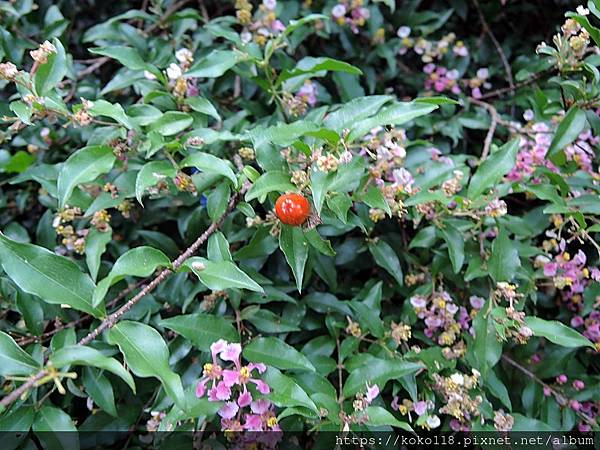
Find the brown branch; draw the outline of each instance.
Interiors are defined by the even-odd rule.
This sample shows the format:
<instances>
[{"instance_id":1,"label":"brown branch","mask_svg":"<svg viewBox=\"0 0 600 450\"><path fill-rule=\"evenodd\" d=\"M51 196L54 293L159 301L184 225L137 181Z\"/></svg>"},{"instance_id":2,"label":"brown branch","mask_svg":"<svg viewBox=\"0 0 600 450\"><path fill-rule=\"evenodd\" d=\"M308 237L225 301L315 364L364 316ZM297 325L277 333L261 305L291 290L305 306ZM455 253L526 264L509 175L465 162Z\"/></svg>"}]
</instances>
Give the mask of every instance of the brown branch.
<instances>
[{"instance_id":1,"label":"brown branch","mask_svg":"<svg viewBox=\"0 0 600 450\"><path fill-rule=\"evenodd\" d=\"M514 95L516 90L529 85L542 78L554 72L555 68L553 67L548 69L544 70L533 75L527 79L517 83L513 86L506 87L494 90L486 93L481 96L480 100L485 100L502 96L506 94L510 94Z\"/></svg>"},{"instance_id":2,"label":"brown branch","mask_svg":"<svg viewBox=\"0 0 600 450\"><path fill-rule=\"evenodd\" d=\"M216 222L212 223L200 237L177 258L171 264L172 269L164 269L147 285L136 295L116 311L107 317L92 331L78 342L78 345L87 345L93 340L102 332L113 327L121 318L128 311L145 296L152 291L160 284L168 278L168 276L182 266L184 262L194 254L223 223L228 215L233 211L249 187L249 183L244 183L238 194L232 197L229 203L226 211ZM48 370L42 369L19 387L0 400L0 411L2 411L35 385L39 381L48 374ZM123 297L128 294L121 293L118 297Z\"/></svg>"},{"instance_id":3,"label":"brown branch","mask_svg":"<svg viewBox=\"0 0 600 450\"><path fill-rule=\"evenodd\" d=\"M161 27L167 20L170 17L176 12L191 1L189 0L182 0L175 3L171 6L165 10L164 14L160 17L159 21L151 25L143 31L146 33L150 33Z\"/></svg>"},{"instance_id":4,"label":"brown branch","mask_svg":"<svg viewBox=\"0 0 600 450\"><path fill-rule=\"evenodd\" d=\"M568 403L568 399L560 392L551 386L546 383L538 377L532 372L520 364L515 361L507 355L503 354L501 358L506 362L520 371L528 377L537 383L546 388L553 394L558 403L562 405ZM576 411L577 415L578 415L586 422L593 427L597 427L596 421L584 413Z\"/></svg>"},{"instance_id":5,"label":"brown branch","mask_svg":"<svg viewBox=\"0 0 600 450\"><path fill-rule=\"evenodd\" d=\"M484 145L480 159L480 162L482 162L486 159L489 154L492 142L493 137L497 126L500 120L499 115L495 107L487 103L474 98L469 98L469 101L480 106L484 108L489 112L491 119L491 123L484 141Z\"/></svg>"},{"instance_id":6,"label":"brown branch","mask_svg":"<svg viewBox=\"0 0 600 450\"><path fill-rule=\"evenodd\" d=\"M77 80L80 80L91 74L109 61L110 61L111 58L107 57L102 57L100 58L99 58L92 64L77 74Z\"/></svg>"},{"instance_id":7,"label":"brown branch","mask_svg":"<svg viewBox=\"0 0 600 450\"><path fill-rule=\"evenodd\" d=\"M492 41L499 55L505 71L509 85L509 89L514 93L515 87L514 80L511 68L507 58L499 42L496 38L488 24L482 11L479 4L479 0L472 0L475 6L479 16L484 31Z\"/></svg>"}]
</instances>

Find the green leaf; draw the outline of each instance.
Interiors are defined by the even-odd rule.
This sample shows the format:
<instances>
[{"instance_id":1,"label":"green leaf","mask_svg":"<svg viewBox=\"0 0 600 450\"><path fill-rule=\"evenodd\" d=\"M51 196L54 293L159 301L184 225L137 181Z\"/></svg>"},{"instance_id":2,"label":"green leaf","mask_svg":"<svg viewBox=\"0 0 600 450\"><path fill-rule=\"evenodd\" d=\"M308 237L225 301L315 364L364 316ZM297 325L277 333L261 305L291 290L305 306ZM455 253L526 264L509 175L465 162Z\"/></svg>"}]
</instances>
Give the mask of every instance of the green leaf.
<instances>
[{"instance_id":1,"label":"green leaf","mask_svg":"<svg viewBox=\"0 0 600 450\"><path fill-rule=\"evenodd\" d=\"M49 406L42 406L37 412L33 423L32 428L42 442L45 449L52 450L75 449L79 449L79 439L77 430L70 416L60 409Z\"/></svg>"},{"instance_id":2,"label":"green leaf","mask_svg":"<svg viewBox=\"0 0 600 450\"><path fill-rule=\"evenodd\" d=\"M356 123L375 114L384 104L392 100L393 96L376 95L357 98L343 104L335 111L328 114L324 121L324 125L341 133L344 129L356 124Z\"/></svg>"},{"instance_id":3,"label":"green leaf","mask_svg":"<svg viewBox=\"0 0 600 450\"><path fill-rule=\"evenodd\" d=\"M239 342L239 336L235 327L227 320L222 317L208 314L192 314L177 316L161 320L158 325L171 329L190 341L194 346L203 351L210 351L210 345L220 339L224 339L229 342Z\"/></svg>"},{"instance_id":4,"label":"green leaf","mask_svg":"<svg viewBox=\"0 0 600 450\"><path fill-rule=\"evenodd\" d=\"M263 378L271 388L271 393L267 396L276 406L283 407L299 406L307 408L318 415L318 409L314 403L307 394L292 378L285 375L275 368L269 367Z\"/></svg>"},{"instance_id":5,"label":"green leaf","mask_svg":"<svg viewBox=\"0 0 600 450\"><path fill-rule=\"evenodd\" d=\"M572 106L559 124L554 135L553 139L546 156L551 160L555 162L558 160L556 158L559 151L572 142L576 140L579 135L583 130L587 122L585 112L576 106Z\"/></svg>"},{"instance_id":6,"label":"green leaf","mask_svg":"<svg viewBox=\"0 0 600 450\"><path fill-rule=\"evenodd\" d=\"M499 233L492 245L492 253L488 265L490 275L495 282L504 281L511 281L514 277L521 264L518 251L513 242L509 239L507 231L502 227Z\"/></svg>"},{"instance_id":7,"label":"green leaf","mask_svg":"<svg viewBox=\"0 0 600 450\"><path fill-rule=\"evenodd\" d=\"M329 16L322 14L309 14L298 20L291 20L286 28L282 33L285 37L290 34L307 23L311 22L320 21L326 21L330 19Z\"/></svg>"},{"instance_id":8,"label":"green leaf","mask_svg":"<svg viewBox=\"0 0 600 450\"><path fill-rule=\"evenodd\" d=\"M368 425L377 426L386 426L384 425L392 426L403 429L412 433L413 429L408 423L399 420L391 413L384 408L379 406L369 406L365 411L366 415L369 419L367 422Z\"/></svg>"},{"instance_id":9,"label":"green leaf","mask_svg":"<svg viewBox=\"0 0 600 450\"><path fill-rule=\"evenodd\" d=\"M270 171L265 173L264 173L259 177L246 194L245 199L248 202L252 200L263 196L271 192L276 191L280 192L295 191L297 187L291 183L289 174L282 171Z\"/></svg>"},{"instance_id":10,"label":"green leaf","mask_svg":"<svg viewBox=\"0 0 600 450\"><path fill-rule=\"evenodd\" d=\"M15 408L9 413L0 418L0 432L6 433L7 432L21 432L21 433L29 431L33 423L36 411L33 406L26 406L22 405L18 408ZM6 440L3 440L3 444L6 445Z\"/></svg>"},{"instance_id":11,"label":"green leaf","mask_svg":"<svg viewBox=\"0 0 600 450\"><path fill-rule=\"evenodd\" d=\"M186 400L179 375L173 372L169 366L169 351L160 334L153 328L145 324L131 321L121 321L108 331L108 342L113 345L118 345L126 360L128 366L138 377L154 377L160 380L166 392L180 409L186 410Z\"/></svg>"},{"instance_id":12,"label":"green leaf","mask_svg":"<svg viewBox=\"0 0 600 450\"><path fill-rule=\"evenodd\" d=\"M70 365L75 365L92 366L109 371L118 376L126 382L134 393L136 392L134 380L128 371L114 358L104 356L101 352L91 347L79 345L71 345L61 348L54 352L49 358L55 367L60 368Z\"/></svg>"},{"instance_id":13,"label":"green leaf","mask_svg":"<svg viewBox=\"0 0 600 450\"><path fill-rule=\"evenodd\" d=\"M473 321L473 325L475 332L475 336L473 346L473 350L475 358L478 364L478 368L485 379L489 370L495 366L500 359L502 352L502 343L498 340L494 320L491 313L486 316L487 308L487 303L477 314Z\"/></svg>"},{"instance_id":14,"label":"green leaf","mask_svg":"<svg viewBox=\"0 0 600 450\"><path fill-rule=\"evenodd\" d=\"M31 106L21 101L12 101L9 106L10 110L14 112L20 121L28 125L32 125L32 122L30 120L33 111Z\"/></svg>"},{"instance_id":15,"label":"green leaf","mask_svg":"<svg viewBox=\"0 0 600 450\"><path fill-rule=\"evenodd\" d=\"M444 227L441 231L443 237L447 244L450 259L454 273L458 273L463 265L465 256L464 253L464 241L462 233L448 222L444 222Z\"/></svg>"},{"instance_id":16,"label":"green leaf","mask_svg":"<svg viewBox=\"0 0 600 450\"><path fill-rule=\"evenodd\" d=\"M392 360L382 359L370 356L363 365L353 370L348 377L343 388L344 397L349 398L358 392L366 389L365 383L372 385L377 384L382 391L387 381L400 378L408 374L414 373L424 367L420 364L404 361L397 359Z\"/></svg>"},{"instance_id":17,"label":"green leaf","mask_svg":"<svg viewBox=\"0 0 600 450\"><path fill-rule=\"evenodd\" d=\"M214 50L203 58L199 60L197 64L193 65L184 75L185 77L204 78L217 78L223 75L228 70L242 60L242 55L238 52L227 50Z\"/></svg>"},{"instance_id":18,"label":"green leaf","mask_svg":"<svg viewBox=\"0 0 600 450\"><path fill-rule=\"evenodd\" d=\"M170 136L175 135L183 131L193 123L193 119L191 115L184 112L172 111L168 111L157 120L152 123L149 127L149 131L154 131L164 136Z\"/></svg>"},{"instance_id":19,"label":"green leaf","mask_svg":"<svg viewBox=\"0 0 600 450\"><path fill-rule=\"evenodd\" d=\"M315 371L313 364L301 353L294 348L278 338L272 337L263 337L254 339L244 347L243 354L246 359L252 362L263 363L280 369L301 370Z\"/></svg>"},{"instance_id":20,"label":"green leaf","mask_svg":"<svg viewBox=\"0 0 600 450\"><path fill-rule=\"evenodd\" d=\"M279 239L279 245L294 275L298 291L301 293L304 274L304 270L308 257L308 244L305 239L301 228L297 227L293 227L282 224Z\"/></svg>"},{"instance_id":21,"label":"green leaf","mask_svg":"<svg viewBox=\"0 0 600 450\"><path fill-rule=\"evenodd\" d=\"M317 75L318 72L325 72L330 71L343 72L360 75L363 73L360 69L345 62L325 57L319 57L317 58L308 56L299 61L293 70L283 70L278 78L277 83L279 84L291 78L307 74L312 74Z\"/></svg>"},{"instance_id":22,"label":"green leaf","mask_svg":"<svg viewBox=\"0 0 600 450\"><path fill-rule=\"evenodd\" d=\"M78 184L86 183L95 180L98 176L109 172L112 168L116 158L111 147L103 145L84 147L72 154L63 165L58 177L57 186L57 192L59 203L59 208L65 207L73 191Z\"/></svg>"},{"instance_id":23,"label":"green leaf","mask_svg":"<svg viewBox=\"0 0 600 450\"><path fill-rule=\"evenodd\" d=\"M187 269L191 269L198 277L202 283L210 289L215 291L233 288L242 289L246 289L257 292L263 292L262 287L230 261L210 261L204 258L198 257L191 257L184 263L183 267Z\"/></svg>"},{"instance_id":24,"label":"green leaf","mask_svg":"<svg viewBox=\"0 0 600 450\"><path fill-rule=\"evenodd\" d=\"M114 417L118 417L114 399L114 393L111 382L105 377L101 371L95 370L89 367L86 367L83 372L82 381L86 391L94 402L103 410Z\"/></svg>"},{"instance_id":25,"label":"green leaf","mask_svg":"<svg viewBox=\"0 0 600 450\"><path fill-rule=\"evenodd\" d=\"M222 120L218 113L216 109L210 101L203 97L195 96L197 97L188 97L185 102L195 111L208 115L219 121Z\"/></svg>"},{"instance_id":26,"label":"green leaf","mask_svg":"<svg viewBox=\"0 0 600 450\"><path fill-rule=\"evenodd\" d=\"M321 253L328 256L335 256L336 252L332 247L330 241L322 238L315 228L305 231L304 234L306 240L310 245Z\"/></svg>"},{"instance_id":27,"label":"green leaf","mask_svg":"<svg viewBox=\"0 0 600 450\"><path fill-rule=\"evenodd\" d=\"M566 347L575 347L586 346L594 348L594 344L587 338L575 330L557 321L550 321L535 317L529 316L524 318L526 324L532 331L535 336L543 337L556 344Z\"/></svg>"},{"instance_id":28,"label":"green leaf","mask_svg":"<svg viewBox=\"0 0 600 450\"><path fill-rule=\"evenodd\" d=\"M485 191L493 188L496 183L514 167L516 159L517 152L519 148L519 139L514 139L501 147L495 152L490 155L479 167L471 179L468 188L468 197L472 199L480 195Z\"/></svg>"},{"instance_id":29,"label":"green leaf","mask_svg":"<svg viewBox=\"0 0 600 450\"><path fill-rule=\"evenodd\" d=\"M123 46L114 45L112 46L97 48L92 48L88 51L92 53L110 57L110 58L115 59L124 66L132 70L148 70L152 72L156 75L157 70L151 65L144 61L138 52L134 48Z\"/></svg>"},{"instance_id":30,"label":"green leaf","mask_svg":"<svg viewBox=\"0 0 600 450\"><path fill-rule=\"evenodd\" d=\"M13 338L0 330L0 376L30 375L41 369L40 365L26 352L17 345Z\"/></svg>"},{"instance_id":31,"label":"green leaf","mask_svg":"<svg viewBox=\"0 0 600 450\"><path fill-rule=\"evenodd\" d=\"M403 286L403 273L398 256L390 245L382 239L378 239L376 243L370 242L368 245L369 250L378 266L382 267L384 269L395 279L399 286Z\"/></svg>"},{"instance_id":32,"label":"green leaf","mask_svg":"<svg viewBox=\"0 0 600 450\"><path fill-rule=\"evenodd\" d=\"M152 161L144 165L138 173L137 176L135 186L135 192L136 198L143 207L142 198L144 193L147 188L154 186L164 179L175 177L177 172L176 169L170 161Z\"/></svg>"},{"instance_id":33,"label":"green leaf","mask_svg":"<svg viewBox=\"0 0 600 450\"><path fill-rule=\"evenodd\" d=\"M391 218L392 214L392 211L380 188L376 186L370 186L366 193L361 199L361 200L370 207L384 210Z\"/></svg>"},{"instance_id":34,"label":"green leaf","mask_svg":"<svg viewBox=\"0 0 600 450\"><path fill-rule=\"evenodd\" d=\"M55 37L52 42L56 49L56 52L49 55L46 63L40 65L35 73L33 81L35 86L36 93L41 97L45 96L59 84L67 73L67 63L65 50L61 42Z\"/></svg>"},{"instance_id":35,"label":"green leaf","mask_svg":"<svg viewBox=\"0 0 600 450\"><path fill-rule=\"evenodd\" d=\"M0 233L0 263L8 276L25 292L36 295L48 303L66 305L100 318L104 313L104 308L92 307L92 297L95 286L90 277L82 272L77 265L66 257L56 255L44 248L35 245L19 243L11 240Z\"/></svg>"},{"instance_id":36,"label":"green leaf","mask_svg":"<svg viewBox=\"0 0 600 450\"><path fill-rule=\"evenodd\" d=\"M128 129L136 128L129 117L128 117L120 104L112 104L104 100L100 99L94 101L92 106L88 110L92 116L103 116L108 117L113 119L117 122L124 126Z\"/></svg>"},{"instance_id":37,"label":"green leaf","mask_svg":"<svg viewBox=\"0 0 600 450\"><path fill-rule=\"evenodd\" d=\"M349 143L362 137L372 129L378 126L391 125L400 125L416 118L434 111L438 106L424 103L406 102L397 102L383 109L374 116L364 120L356 120L350 127L351 131L347 138Z\"/></svg>"},{"instance_id":38,"label":"green leaf","mask_svg":"<svg viewBox=\"0 0 600 450\"><path fill-rule=\"evenodd\" d=\"M226 161L208 153L197 152L190 155L183 160L180 164L181 167L195 167L205 172L221 175L229 179L233 184L233 186L237 186L237 179L235 174L228 163Z\"/></svg>"},{"instance_id":39,"label":"green leaf","mask_svg":"<svg viewBox=\"0 0 600 450\"><path fill-rule=\"evenodd\" d=\"M229 203L230 195L230 189L229 184L219 183L208 196L206 208L210 219L215 223L225 214Z\"/></svg>"},{"instance_id":40,"label":"green leaf","mask_svg":"<svg viewBox=\"0 0 600 450\"><path fill-rule=\"evenodd\" d=\"M209 260L216 261L220 261L225 260L232 261L231 253L229 247L229 243L224 235L220 231L216 231L218 232L213 233L208 240L207 247L207 255Z\"/></svg>"},{"instance_id":41,"label":"green leaf","mask_svg":"<svg viewBox=\"0 0 600 450\"><path fill-rule=\"evenodd\" d=\"M107 244L112 240L112 230L110 229L106 231L100 231L93 226L86 237L85 249L86 263L90 274L93 281L96 281L98 272L100 267L102 254L105 252Z\"/></svg>"},{"instance_id":42,"label":"green leaf","mask_svg":"<svg viewBox=\"0 0 600 450\"><path fill-rule=\"evenodd\" d=\"M107 277L99 282L93 294L93 305L97 306L103 301L110 287L127 276L146 277L150 275L159 267L170 267L171 263L168 257L162 251L146 246L142 246L129 250L118 258Z\"/></svg>"},{"instance_id":43,"label":"green leaf","mask_svg":"<svg viewBox=\"0 0 600 450\"><path fill-rule=\"evenodd\" d=\"M487 377L483 379L485 379L485 383L490 392L503 403L503 405L507 408L509 412L512 411L512 405L508 391L506 387L498 377L494 371L489 371Z\"/></svg>"}]
</instances>

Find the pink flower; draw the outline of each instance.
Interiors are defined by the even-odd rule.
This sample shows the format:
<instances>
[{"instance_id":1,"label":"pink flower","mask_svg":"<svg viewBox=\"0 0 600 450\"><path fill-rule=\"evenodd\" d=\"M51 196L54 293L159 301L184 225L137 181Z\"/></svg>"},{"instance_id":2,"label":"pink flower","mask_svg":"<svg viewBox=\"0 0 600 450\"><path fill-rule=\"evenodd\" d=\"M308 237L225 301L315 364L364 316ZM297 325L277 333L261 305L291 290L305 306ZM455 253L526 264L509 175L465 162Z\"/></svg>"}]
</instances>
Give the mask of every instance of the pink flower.
<instances>
[{"instance_id":1,"label":"pink flower","mask_svg":"<svg viewBox=\"0 0 600 450\"><path fill-rule=\"evenodd\" d=\"M476 99L478 99L482 98L482 94L480 89L478 88L474 88L471 93L472 97Z\"/></svg>"},{"instance_id":2,"label":"pink flower","mask_svg":"<svg viewBox=\"0 0 600 450\"><path fill-rule=\"evenodd\" d=\"M271 28L274 33L280 33L284 31L285 31L286 27L279 19L275 20L271 23Z\"/></svg>"},{"instance_id":3,"label":"pink flower","mask_svg":"<svg viewBox=\"0 0 600 450\"><path fill-rule=\"evenodd\" d=\"M551 262L544 265L544 275L550 277L555 276L557 272L558 267L558 263Z\"/></svg>"},{"instance_id":4,"label":"pink flower","mask_svg":"<svg viewBox=\"0 0 600 450\"><path fill-rule=\"evenodd\" d=\"M228 402L223 405L223 406L218 412L219 416L220 416L225 419L232 419L237 413L239 409L238 405L234 402Z\"/></svg>"},{"instance_id":5,"label":"pink flower","mask_svg":"<svg viewBox=\"0 0 600 450\"><path fill-rule=\"evenodd\" d=\"M481 297L476 296L472 296L468 299L470 303L473 308L478 310L482 308L483 307L485 303L485 299Z\"/></svg>"},{"instance_id":6,"label":"pink flower","mask_svg":"<svg viewBox=\"0 0 600 450\"><path fill-rule=\"evenodd\" d=\"M569 404L572 410L573 409L574 411L578 411L581 409L581 405L579 401L575 400L570 400Z\"/></svg>"},{"instance_id":7,"label":"pink flower","mask_svg":"<svg viewBox=\"0 0 600 450\"><path fill-rule=\"evenodd\" d=\"M271 402L269 400L263 399L258 399L260 400L253 401L250 406L251 406L251 410L256 414L263 414L268 411L271 406Z\"/></svg>"},{"instance_id":8,"label":"pink flower","mask_svg":"<svg viewBox=\"0 0 600 450\"><path fill-rule=\"evenodd\" d=\"M270 393L270 388L267 383L261 380L257 379L249 379L250 382L254 383L259 391L260 392L265 395Z\"/></svg>"},{"instance_id":9,"label":"pink flower","mask_svg":"<svg viewBox=\"0 0 600 450\"><path fill-rule=\"evenodd\" d=\"M377 385L369 386L367 383L367 388L365 396L365 398L369 404L370 403L379 395L380 390L378 386Z\"/></svg>"},{"instance_id":10,"label":"pink flower","mask_svg":"<svg viewBox=\"0 0 600 450\"><path fill-rule=\"evenodd\" d=\"M556 378L556 382L561 385L566 383L568 381L568 377L564 374L562 374L557 377Z\"/></svg>"},{"instance_id":11,"label":"pink flower","mask_svg":"<svg viewBox=\"0 0 600 450\"><path fill-rule=\"evenodd\" d=\"M572 327L577 328L583 325L584 324L584 320L581 316L577 315L572 318L570 323Z\"/></svg>"},{"instance_id":12,"label":"pink flower","mask_svg":"<svg viewBox=\"0 0 600 450\"><path fill-rule=\"evenodd\" d=\"M548 397L551 396L552 392L550 387L546 386L543 387L543 392L544 396Z\"/></svg>"},{"instance_id":13,"label":"pink flower","mask_svg":"<svg viewBox=\"0 0 600 450\"><path fill-rule=\"evenodd\" d=\"M239 362L239 358L241 353L241 345L237 343L226 344L226 347L222 350L220 354L220 358L225 361Z\"/></svg>"},{"instance_id":14,"label":"pink flower","mask_svg":"<svg viewBox=\"0 0 600 450\"><path fill-rule=\"evenodd\" d=\"M419 401L415 403L414 402L413 409L418 416L420 416L426 413L427 409L427 403L424 401Z\"/></svg>"},{"instance_id":15,"label":"pink flower","mask_svg":"<svg viewBox=\"0 0 600 450\"><path fill-rule=\"evenodd\" d=\"M572 387L578 391L583 390L585 387L585 383L581 380L574 380L572 385L574 386Z\"/></svg>"},{"instance_id":16,"label":"pink flower","mask_svg":"<svg viewBox=\"0 0 600 450\"><path fill-rule=\"evenodd\" d=\"M197 398L200 398L204 396L206 392L206 386L205 386L208 380L208 378L204 378L198 383L196 387L195 394Z\"/></svg>"},{"instance_id":17,"label":"pink flower","mask_svg":"<svg viewBox=\"0 0 600 450\"><path fill-rule=\"evenodd\" d=\"M238 405L241 407L245 407L251 404L252 402L252 396L250 392L248 391L244 391L246 392L241 393L239 397L238 398Z\"/></svg>"},{"instance_id":18,"label":"pink flower","mask_svg":"<svg viewBox=\"0 0 600 450\"><path fill-rule=\"evenodd\" d=\"M231 390L229 386L224 383L224 381L220 381L216 386L209 390L209 399L212 401L220 401L229 400L231 396Z\"/></svg>"},{"instance_id":19,"label":"pink flower","mask_svg":"<svg viewBox=\"0 0 600 450\"><path fill-rule=\"evenodd\" d=\"M251 431L263 431L262 421L261 416L257 415L250 414L246 414L245 417L244 429Z\"/></svg>"}]
</instances>

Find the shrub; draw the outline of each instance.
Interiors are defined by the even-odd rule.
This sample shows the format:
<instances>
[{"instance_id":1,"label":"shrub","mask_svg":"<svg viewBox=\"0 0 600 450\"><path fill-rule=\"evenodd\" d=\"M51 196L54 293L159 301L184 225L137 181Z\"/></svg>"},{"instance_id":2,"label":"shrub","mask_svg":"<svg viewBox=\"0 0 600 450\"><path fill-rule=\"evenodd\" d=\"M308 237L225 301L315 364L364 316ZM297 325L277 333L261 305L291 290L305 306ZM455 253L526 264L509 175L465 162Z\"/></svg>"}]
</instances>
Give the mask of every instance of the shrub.
<instances>
[{"instance_id":1,"label":"shrub","mask_svg":"<svg viewBox=\"0 0 600 450\"><path fill-rule=\"evenodd\" d=\"M0 430L234 430L493 430L598 430L600 306L598 161L599 121L600 3L594 0L561 17L565 2L538 9L528 2L445 2L339 1L190 2L146 1L134 10L129 3L19 2L1 3L2 148L0 152L0 263L2 412Z\"/></svg>"}]
</instances>

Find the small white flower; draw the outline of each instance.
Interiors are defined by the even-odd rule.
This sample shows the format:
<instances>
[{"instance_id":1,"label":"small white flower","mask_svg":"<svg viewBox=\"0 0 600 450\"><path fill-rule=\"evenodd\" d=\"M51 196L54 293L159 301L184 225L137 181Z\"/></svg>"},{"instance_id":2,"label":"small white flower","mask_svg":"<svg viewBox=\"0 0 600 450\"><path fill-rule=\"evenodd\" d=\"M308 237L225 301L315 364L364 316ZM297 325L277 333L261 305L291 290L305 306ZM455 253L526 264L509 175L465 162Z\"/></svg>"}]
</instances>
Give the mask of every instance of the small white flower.
<instances>
[{"instance_id":1,"label":"small white flower","mask_svg":"<svg viewBox=\"0 0 600 450\"><path fill-rule=\"evenodd\" d=\"M534 112L530 109L529 109L525 111L523 115L524 120L529 121L533 120L534 116Z\"/></svg>"},{"instance_id":2,"label":"small white flower","mask_svg":"<svg viewBox=\"0 0 600 450\"><path fill-rule=\"evenodd\" d=\"M454 80L458 79L459 75L459 73L457 69L452 69L446 73L446 78L451 79L449 80Z\"/></svg>"},{"instance_id":3,"label":"small white flower","mask_svg":"<svg viewBox=\"0 0 600 450\"><path fill-rule=\"evenodd\" d=\"M489 72L487 68L480 68L477 72L477 78L484 80L488 78L489 74Z\"/></svg>"},{"instance_id":4,"label":"small white flower","mask_svg":"<svg viewBox=\"0 0 600 450\"><path fill-rule=\"evenodd\" d=\"M343 4L338 4L333 8L331 13L333 17L338 18L345 16L345 15L347 11L346 6Z\"/></svg>"},{"instance_id":5,"label":"small white flower","mask_svg":"<svg viewBox=\"0 0 600 450\"><path fill-rule=\"evenodd\" d=\"M146 70L144 70L143 74L146 79L149 80L156 80L156 76L150 72Z\"/></svg>"},{"instance_id":6,"label":"small white flower","mask_svg":"<svg viewBox=\"0 0 600 450\"><path fill-rule=\"evenodd\" d=\"M277 5L277 1L275 0L263 0L263 5L269 10L275 10L275 9Z\"/></svg>"},{"instance_id":7,"label":"small white flower","mask_svg":"<svg viewBox=\"0 0 600 450\"><path fill-rule=\"evenodd\" d=\"M440 426L441 422L438 416L436 415L430 415L427 419L426 424L431 428L436 428Z\"/></svg>"},{"instance_id":8,"label":"small white flower","mask_svg":"<svg viewBox=\"0 0 600 450\"><path fill-rule=\"evenodd\" d=\"M191 265L192 269L197 271L201 271L205 269L206 269L206 265L203 263L198 261L194 261Z\"/></svg>"},{"instance_id":9,"label":"small white flower","mask_svg":"<svg viewBox=\"0 0 600 450\"><path fill-rule=\"evenodd\" d=\"M397 36L402 39L407 37L409 36L411 32L411 28L407 26L401 26L397 31Z\"/></svg>"},{"instance_id":10,"label":"small white flower","mask_svg":"<svg viewBox=\"0 0 600 450\"><path fill-rule=\"evenodd\" d=\"M585 8L585 7L581 5L576 8L577 13L583 16L585 16L589 15L590 12L589 9Z\"/></svg>"},{"instance_id":11,"label":"small white flower","mask_svg":"<svg viewBox=\"0 0 600 450\"><path fill-rule=\"evenodd\" d=\"M175 63L171 63L167 69L167 71L166 69L167 75L170 80L176 80L180 77L182 76L182 71L180 67L176 64Z\"/></svg>"},{"instance_id":12,"label":"small white flower","mask_svg":"<svg viewBox=\"0 0 600 450\"><path fill-rule=\"evenodd\" d=\"M175 56L177 60L181 63L189 63L193 61L193 55L191 51L186 48L180 48L180 49L176 51Z\"/></svg>"},{"instance_id":13,"label":"small white flower","mask_svg":"<svg viewBox=\"0 0 600 450\"><path fill-rule=\"evenodd\" d=\"M240 36L242 43L247 44L252 41L252 33L247 30L244 30L240 35Z\"/></svg>"},{"instance_id":14,"label":"small white flower","mask_svg":"<svg viewBox=\"0 0 600 450\"><path fill-rule=\"evenodd\" d=\"M454 373L450 378L452 382L458 385L462 386L464 383L464 377L462 374L458 373Z\"/></svg>"}]
</instances>

